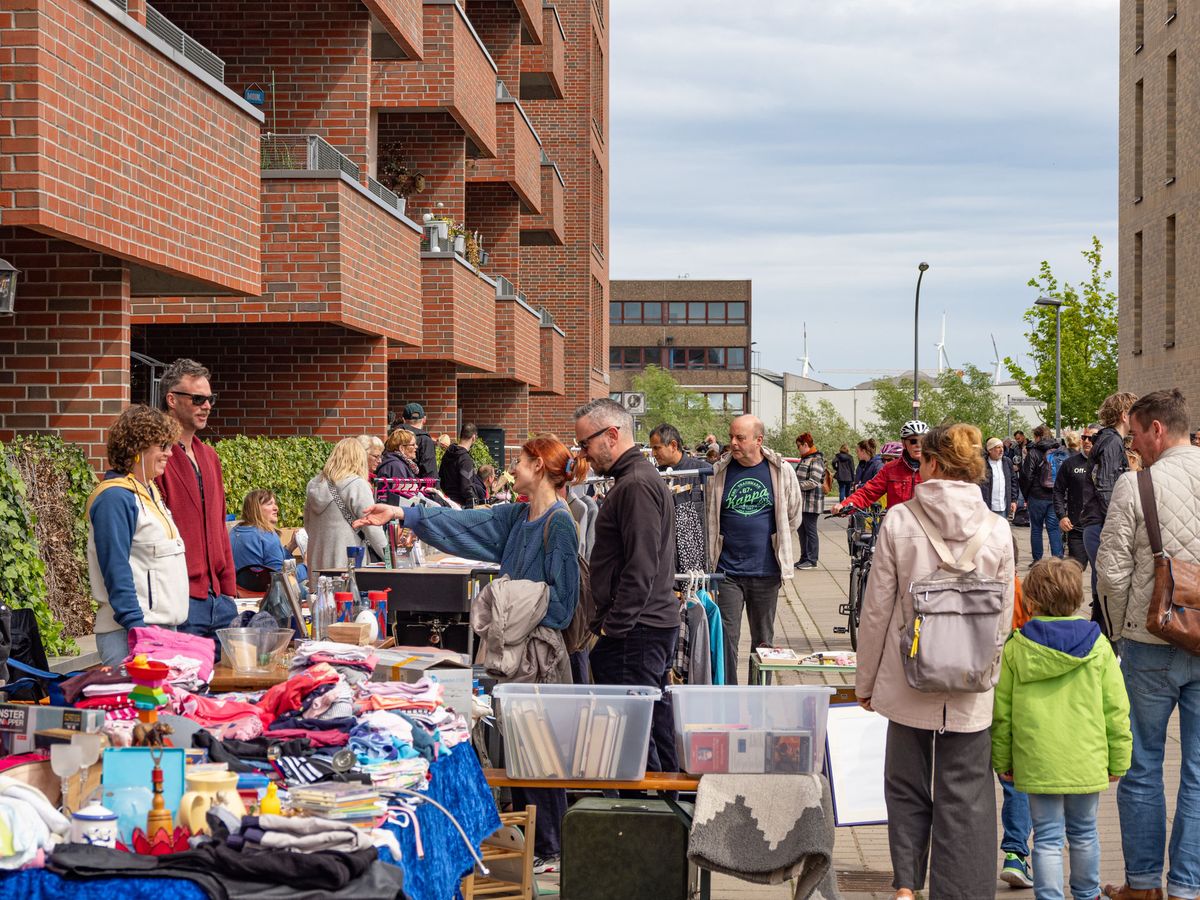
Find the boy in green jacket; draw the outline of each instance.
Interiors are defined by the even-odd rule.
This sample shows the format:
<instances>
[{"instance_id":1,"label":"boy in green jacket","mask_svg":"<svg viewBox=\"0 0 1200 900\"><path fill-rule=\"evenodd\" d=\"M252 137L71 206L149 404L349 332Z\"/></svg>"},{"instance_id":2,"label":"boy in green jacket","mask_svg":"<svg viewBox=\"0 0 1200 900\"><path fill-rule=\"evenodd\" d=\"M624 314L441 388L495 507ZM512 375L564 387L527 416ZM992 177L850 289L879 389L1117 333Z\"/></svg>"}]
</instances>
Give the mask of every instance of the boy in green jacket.
<instances>
[{"instance_id":1,"label":"boy in green jacket","mask_svg":"<svg viewBox=\"0 0 1200 900\"><path fill-rule=\"evenodd\" d=\"M1033 826L1033 879L1036 900L1061 900L1063 893L1062 848L1065 835L1070 847L1070 889L1075 900L1092 900L1100 896L1100 849L1096 820L1100 792L1128 771L1133 743L1129 722L1129 702L1115 654L1096 624L1073 614L1082 604L1082 570L1074 561L1050 557L1035 564L1023 583L1023 601L1033 616L1005 645L999 682L995 690L992 735L992 764L1002 779L1014 781L1016 789L1028 795Z\"/></svg>"}]
</instances>

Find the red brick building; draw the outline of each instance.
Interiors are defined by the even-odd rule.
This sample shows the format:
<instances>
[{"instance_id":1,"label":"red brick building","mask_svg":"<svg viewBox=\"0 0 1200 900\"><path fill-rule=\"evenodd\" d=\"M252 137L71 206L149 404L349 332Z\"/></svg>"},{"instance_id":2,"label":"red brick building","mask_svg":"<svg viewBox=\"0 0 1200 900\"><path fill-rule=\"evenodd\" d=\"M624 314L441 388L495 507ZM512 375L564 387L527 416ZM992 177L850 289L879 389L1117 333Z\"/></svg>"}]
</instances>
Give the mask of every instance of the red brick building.
<instances>
[{"instance_id":1,"label":"red brick building","mask_svg":"<svg viewBox=\"0 0 1200 900\"><path fill-rule=\"evenodd\" d=\"M431 431L452 431L460 420L505 429L508 445L519 444L530 430L569 430L572 406L607 392L607 3L603 0L303 0L286 4L259 0L0 0L0 256L21 271L15 315L0 318L0 439L19 431L56 431L102 460L105 427L128 401L146 401L152 370L132 359L192 356L210 367L219 397L210 436L383 433L391 415L412 399L425 405ZM475 259L423 215L449 216L478 238L484 253ZM424 184L392 180L401 167Z\"/></svg>"}]
</instances>

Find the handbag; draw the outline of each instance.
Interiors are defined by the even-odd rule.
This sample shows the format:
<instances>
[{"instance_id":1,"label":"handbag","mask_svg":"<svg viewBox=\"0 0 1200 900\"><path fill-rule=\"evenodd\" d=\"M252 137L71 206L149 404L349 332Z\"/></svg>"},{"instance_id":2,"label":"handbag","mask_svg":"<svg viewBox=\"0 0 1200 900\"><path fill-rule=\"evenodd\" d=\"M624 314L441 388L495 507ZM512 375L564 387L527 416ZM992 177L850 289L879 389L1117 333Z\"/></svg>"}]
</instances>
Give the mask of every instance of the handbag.
<instances>
[{"instance_id":1,"label":"handbag","mask_svg":"<svg viewBox=\"0 0 1200 900\"><path fill-rule=\"evenodd\" d=\"M1200 563L1173 559L1164 552L1160 525L1150 469L1143 469L1136 474L1146 528L1154 560L1154 584L1147 612L1146 627L1149 633L1192 654L1200 654Z\"/></svg>"},{"instance_id":2,"label":"handbag","mask_svg":"<svg viewBox=\"0 0 1200 900\"><path fill-rule=\"evenodd\" d=\"M372 548L361 530L354 530L353 525L355 519L349 511L333 479L325 478L332 492L334 501L348 525L358 538L361 545L366 547L371 560L379 563L383 559Z\"/></svg>"}]
</instances>

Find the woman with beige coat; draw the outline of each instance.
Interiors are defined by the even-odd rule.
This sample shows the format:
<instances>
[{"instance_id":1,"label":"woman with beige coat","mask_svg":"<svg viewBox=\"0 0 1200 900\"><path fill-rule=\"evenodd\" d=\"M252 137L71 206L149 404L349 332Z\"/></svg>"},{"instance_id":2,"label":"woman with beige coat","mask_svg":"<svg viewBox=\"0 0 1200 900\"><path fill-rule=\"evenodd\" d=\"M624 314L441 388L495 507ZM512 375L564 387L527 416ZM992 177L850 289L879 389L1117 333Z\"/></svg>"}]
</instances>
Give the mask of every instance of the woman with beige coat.
<instances>
[{"instance_id":1,"label":"woman with beige coat","mask_svg":"<svg viewBox=\"0 0 1200 900\"><path fill-rule=\"evenodd\" d=\"M995 785L990 765L993 693L927 693L908 686L901 651L902 632L914 616L909 585L938 571L940 558L912 510L909 502L888 510L878 540L860 623L856 691L860 705L889 719L884 771L889 840L897 899L912 898L930 872L931 898L977 898L995 895L996 825ZM1013 600L1014 558L1009 524L990 512L977 487L985 475L980 431L971 425L937 426L922 437L920 479L914 495L956 559L989 516L994 523L975 560L980 576L1004 580L1008 587L998 625L997 644L1001 644L1011 625Z\"/></svg>"}]
</instances>

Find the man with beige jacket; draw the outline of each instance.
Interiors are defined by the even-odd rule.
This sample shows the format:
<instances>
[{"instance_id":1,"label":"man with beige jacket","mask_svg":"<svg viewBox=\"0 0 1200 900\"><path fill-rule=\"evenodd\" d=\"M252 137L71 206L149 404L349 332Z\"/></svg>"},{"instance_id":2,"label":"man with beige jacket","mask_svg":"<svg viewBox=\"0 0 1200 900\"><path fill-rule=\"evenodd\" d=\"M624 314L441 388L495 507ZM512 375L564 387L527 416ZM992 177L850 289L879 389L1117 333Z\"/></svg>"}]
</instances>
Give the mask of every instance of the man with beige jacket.
<instances>
[{"instance_id":1,"label":"man with beige jacket","mask_svg":"<svg viewBox=\"0 0 1200 900\"><path fill-rule=\"evenodd\" d=\"M764 425L756 416L744 415L730 423L730 453L715 463L706 490L708 559L724 577L717 594L725 638L725 684L737 684L737 657L743 607L747 613L752 647L773 646L775 614L782 578L792 578L794 563L792 537L801 523L803 499L795 471L775 451L763 446Z\"/></svg>"},{"instance_id":2,"label":"man with beige jacket","mask_svg":"<svg viewBox=\"0 0 1200 900\"><path fill-rule=\"evenodd\" d=\"M1130 723L1133 734L1132 764L1117 789L1126 883L1120 887L1106 886L1105 895L1123 900L1161 900L1164 850L1169 850L1167 893L1169 898L1196 898L1200 891L1200 748L1200 657L1163 641L1146 630L1147 613L1154 586L1154 565L1135 473L1129 471L1117 478L1105 518L1096 565L1100 603L1118 653L1130 701ZM1134 446L1151 473L1164 553L1174 559L1200 563L1200 449L1189 445L1189 419L1184 398L1178 390L1152 392L1134 403L1128 416ZM1178 706L1182 756L1178 800L1168 849L1163 778L1163 757L1169 719Z\"/></svg>"}]
</instances>

